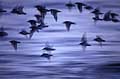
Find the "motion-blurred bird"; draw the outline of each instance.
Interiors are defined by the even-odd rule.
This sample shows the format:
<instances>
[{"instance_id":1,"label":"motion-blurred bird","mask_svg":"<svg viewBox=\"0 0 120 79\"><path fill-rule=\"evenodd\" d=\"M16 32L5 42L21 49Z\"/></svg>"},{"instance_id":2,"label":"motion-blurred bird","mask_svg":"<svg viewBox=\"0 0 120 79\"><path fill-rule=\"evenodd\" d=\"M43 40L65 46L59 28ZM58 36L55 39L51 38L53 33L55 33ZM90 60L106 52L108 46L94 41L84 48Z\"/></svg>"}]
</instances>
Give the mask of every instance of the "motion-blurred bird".
<instances>
[{"instance_id":1,"label":"motion-blurred bird","mask_svg":"<svg viewBox=\"0 0 120 79\"><path fill-rule=\"evenodd\" d=\"M29 20L26 22L30 23L31 26L37 26L36 22L37 24L36 20Z\"/></svg>"},{"instance_id":2,"label":"motion-blurred bird","mask_svg":"<svg viewBox=\"0 0 120 79\"><path fill-rule=\"evenodd\" d=\"M82 47L84 51L85 51L85 50L87 46L91 46L92 45L88 43L87 40L86 33L84 33L81 39L81 43L80 44Z\"/></svg>"},{"instance_id":3,"label":"motion-blurred bird","mask_svg":"<svg viewBox=\"0 0 120 79\"><path fill-rule=\"evenodd\" d=\"M56 49L49 45L48 41L45 46L42 50L49 52L55 51Z\"/></svg>"},{"instance_id":4,"label":"motion-blurred bird","mask_svg":"<svg viewBox=\"0 0 120 79\"><path fill-rule=\"evenodd\" d=\"M105 40L99 36L95 36L97 37L93 40L99 43L100 45L101 46L102 46L102 42L103 42L107 41Z\"/></svg>"},{"instance_id":5,"label":"motion-blurred bird","mask_svg":"<svg viewBox=\"0 0 120 79\"><path fill-rule=\"evenodd\" d=\"M39 30L41 30L50 26L46 25L47 24L41 24L39 25L38 26Z\"/></svg>"},{"instance_id":6,"label":"motion-blurred bird","mask_svg":"<svg viewBox=\"0 0 120 79\"><path fill-rule=\"evenodd\" d=\"M4 31L4 28L2 26L0 29L0 37L3 37L8 36L8 33Z\"/></svg>"},{"instance_id":7,"label":"motion-blurred bird","mask_svg":"<svg viewBox=\"0 0 120 79\"><path fill-rule=\"evenodd\" d=\"M27 37L27 35L31 34L25 30L23 30L18 33Z\"/></svg>"},{"instance_id":8,"label":"motion-blurred bird","mask_svg":"<svg viewBox=\"0 0 120 79\"><path fill-rule=\"evenodd\" d=\"M56 22L58 19L58 13L60 12L62 12L56 9L51 9L49 10L53 16Z\"/></svg>"},{"instance_id":9,"label":"motion-blurred bird","mask_svg":"<svg viewBox=\"0 0 120 79\"><path fill-rule=\"evenodd\" d=\"M13 8L11 12L12 13L20 15L26 15L26 14L23 10L24 7L22 6L17 6Z\"/></svg>"},{"instance_id":10,"label":"motion-blurred bird","mask_svg":"<svg viewBox=\"0 0 120 79\"><path fill-rule=\"evenodd\" d=\"M36 5L35 7L40 13L40 14L43 18L44 19L46 15L49 10L45 8L47 7L40 5Z\"/></svg>"},{"instance_id":11,"label":"motion-blurred bird","mask_svg":"<svg viewBox=\"0 0 120 79\"><path fill-rule=\"evenodd\" d=\"M111 17L111 11L109 11L105 13L103 19L105 21L111 21L112 20Z\"/></svg>"},{"instance_id":12,"label":"motion-blurred bird","mask_svg":"<svg viewBox=\"0 0 120 79\"><path fill-rule=\"evenodd\" d=\"M44 23L44 19L41 15L37 14L35 15L34 15L37 21L36 22L40 24L43 24Z\"/></svg>"},{"instance_id":13,"label":"motion-blurred bird","mask_svg":"<svg viewBox=\"0 0 120 79\"><path fill-rule=\"evenodd\" d=\"M52 54L44 53L41 55L40 56L48 59L49 61L52 55L53 56Z\"/></svg>"},{"instance_id":14,"label":"motion-blurred bird","mask_svg":"<svg viewBox=\"0 0 120 79\"><path fill-rule=\"evenodd\" d=\"M93 10L93 7L88 5L87 5L83 7L87 10Z\"/></svg>"},{"instance_id":15,"label":"motion-blurred bird","mask_svg":"<svg viewBox=\"0 0 120 79\"><path fill-rule=\"evenodd\" d=\"M73 4L70 0L68 4L67 2L65 5L69 10L70 11L74 6L75 8L75 4Z\"/></svg>"},{"instance_id":16,"label":"motion-blurred bird","mask_svg":"<svg viewBox=\"0 0 120 79\"><path fill-rule=\"evenodd\" d=\"M69 21L64 21L63 24L65 24L67 31L70 31L70 28L72 24L76 24L76 23Z\"/></svg>"},{"instance_id":17,"label":"motion-blurred bird","mask_svg":"<svg viewBox=\"0 0 120 79\"><path fill-rule=\"evenodd\" d=\"M77 2L75 3L80 13L83 11L83 6L86 6L86 4L79 2Z\"/></svg>"},{"instance_id":18,"label":"motion-blurred bird","mask_svg":"<svg viewBox=\"0 0 120 79\"><path fill-rule=\"evenodd\" d=\"M21 42L14 40L10 40L12 41L9 41L15 50L17 50L17 45L21 43Z\"/></svg>"}]
</instances>

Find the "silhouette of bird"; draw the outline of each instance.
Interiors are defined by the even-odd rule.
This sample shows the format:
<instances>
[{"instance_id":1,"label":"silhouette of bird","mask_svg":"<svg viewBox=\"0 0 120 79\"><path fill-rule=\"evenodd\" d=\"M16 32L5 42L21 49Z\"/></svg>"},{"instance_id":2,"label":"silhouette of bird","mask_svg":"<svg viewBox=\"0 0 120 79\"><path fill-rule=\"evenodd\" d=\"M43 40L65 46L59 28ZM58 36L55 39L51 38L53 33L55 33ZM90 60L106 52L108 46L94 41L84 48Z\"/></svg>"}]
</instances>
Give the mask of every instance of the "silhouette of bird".
<instances>
[{"instance_id":1,"label":"silhouette of bird","mask_svg":"<svg viewBox=\"0 0 120 79\"><path fill-rule=\"evenodd\" d=\"M31 26L37 26L36 22L37 24L36 20L28 20L27 22L31 24Z\"/></svg>"},{"instance_id":2,"label":"silhouette of bird","mask_svg":"<svg viewBox=\"0 0 120 79\"><path fill-rule=\"evenodd\" d=\"M30 32L29 36L30 34L29 38L31 39L33 35L35 32L39 32L39 27L37 26L31 26L30 28Z\"/></svg>"},{"instance_id":3,"label":"silhouette of bird","mask_svg":"<svg viewBox=\"0 0 120 79\"><path fill-rule=\"evenodd\" d=\"M99 8L95 8L91 13L95 15L96 18L94 19L98 18L96 19L100 18L100 14L101 15L104 13L100 12L100 9Z\"/></svg>"},{"instance_id":4,"label":"silhouette of bird","mask_svg":"<svg viewBox=\"0 0 120 79\"><path fill-rule=\"evenodd\" d=\"M116 18L113 18L111 19L112 21L113 22L115 23L120 22L120 20Z\"/></svg>"},{"instance_id":5,"label":"silhouette of bird","mask_svg":"<svg viewBox=\"0 0 120 79\"><path fill-rule=\"evenodd\" d=\"M93 7L88 5L87 5L83 7L87 10L93 10Z\"/></svg>"},{"instance_id":6,"label":"silhouette of bird","mask_svg":"<svg viewBox=\"0 0 120 79\"><path fill-rule=\"evenodd\" d=\"M65 21L64 20L63 25L64 23L67 29L67 31L70 31L70 28L72 24L76 24L76 23L69 21Z\"/></svg>"},{"instance_id":7,"label":"silhouette of bird","mask_svg":"<svg viewBox=\"0 0 120 79\"><path fill-rule=\"evenodd\" d=\"M111 21L112 20L111 17L111 11L109 11L105 13L103 19L105 21Z\"/></svg>"},{"instance_id":8,"label":"silhouette of bird","mask_svg":"<svg viewBox=\"0 0 120 79\"><path fill-rule=\"evenodd\" d=\"M71 0L68 2L70 3L65 4L65 5L70 11L74 6L75 8L75 4L72 3Z\"/></svg>"},{"instance_id":9,"label":"silhouette of bird","mask_svg":"<svg viewBox=\"0 0 120 79\"><path fill-rule=\"evenodd\" d=\"M21 44L21 42L14 40L10 40L12 41L9 41L15 50L17 50L17 46L20 42Z\"/></svg>"},{"instance_id":10,"label":"silhouette of bird","mask_svg":"<svg viewBox=\"0 0 120 79\"><path fill-rule=\"evenodd\" d=\"M87 46L91 46L87 41L86 33L85 32L82 36L80 45L81 45L84 51L85 51L85 50Z\"/></svg>"},{"instance_id":11,"label":"silhouette of bird","mask_svg":"<svg viewBox=\"0 0 120 79\"><path fill-rule=\"evenodd\" d=\"M0 37L3 37L8 36L8 33L4 31L4 28L2 26L0 29Z\"/></svg>"},{"instance_id":12,"label":"silhouette of bird","mask_svg":"<svg viewBox=\"0 0 120 79\"><path fill-rule=\"evenodd\" d=\"M53 16L56 22L58 20L58 16L57 16L59 12L62 12L56 9L51 9L49 10Z\"/></svg>"},{"instance_id":13,"label":"silhouette of bird","mask_svg":"<svg viewBox=\"0 0 120 79\"><path fill-rule=\"evenodd\" d=\"M25 30L23 30L18 33L27 37L27 35L31 34Z\"/></svg>"},{"instance_id":14,"label":"silhouette of bird","mask_svg":"<svg viewBox=\"0 0 120 79\"><path fill-rule=\"evenodd\" d=\"M92 18L92 20L93 18L95 25L97 21L102 21L104 19L102 19L98 16L96 16Z\"/></svg>"},{"instance_id":15,"label":"silhouette of bird","mask_svg":"<svg viewBox=\"0 0 120 79\"><path fill-rule=\"evenodd\" d=\"M20 15L26 15L26 14L23 10L24 7L22 6L17 6L13 8L11 12L12 13Z\"/></svg>"},{"instance_id":16,"label":"silhouette of bird","mask_svg":"<svg viewBox=\"0 0 120 79\"><path fill-rule=\"evenodd\" d=\"M43 23L43 24L38 25L38 28L41 30L45 28L49 27L49 26Z\"/></svg>"},{"instance_id":17,"label":"silhouette of bird","mask_svg":"<svg viewBox=\"0 0 120 79\"><path fill-rule=\"evenodd\" d=\"M35 7L40 13L43 18L44 19L46 15L49 10L45 8L47 7L40 5L36 5Z\"/></svg>"},{"instance_id":18,"label":"silhouette of bird","mask_svg":"<svg viewBox=\"0 0 120 79\"><path fill-rule=\"evenodd\" d=\"M111 18L117 18L115 17L119 16L119 14L111 12L111 14L110 12Z\"/></svg>"},{"instance_id":19,"label":"silhouette of bird","mask_svg":"<svg viewBox=\"0 0 120 79\"><path fill-rule=\"evenodd\" d=\"M86 6L86 4L79 2L77 2L75 3L80 13L83 11L83 6Z\"/></svg>"},{"instance_id":20,"label":"silhouette of bird","mask_svg":"<svg viewBox=\"0 0 120 79\"><path fill-rule=\"evenodd\" d=\"M37 14L35 15L33 16L35 16L37 21L36 22L40 24L43 24L44 22L44 20L42 16Z\"/></svg>"},{"instance_id":21,"label":"silhouette of bird","mask_svg":"<svg viewBox=\"0 0 120 79\"><path fill-rule=\"evenodd\" d=\"M49 45L48 41L46 44L46 46L41 50L44 50L48 52L55 51L57 49L55 49Z\"/></svg>"},{"instance_id":22,"label":"silhouette of bird","mask_svg":"<svg viewBox=\"0 0 120 79\"><path fill-rule=\"evenodd\" d=\"M40 56L48 59L49 61L52 55L53 56L52 54L44 53L41 55Z\"/></svg>"},{"instance_id":23,"label":"silhouette of bird","mask_svg":"<svg viewBox=\"0 0 120 79\"><path fill-rule=\"evenodd\" d=\"M100 45L101 46L102 46L102 42L103 42L107 41L105 40L99 36L95 36L97 37L93 40L99 43Z\"/></svg>"}]
</instances>

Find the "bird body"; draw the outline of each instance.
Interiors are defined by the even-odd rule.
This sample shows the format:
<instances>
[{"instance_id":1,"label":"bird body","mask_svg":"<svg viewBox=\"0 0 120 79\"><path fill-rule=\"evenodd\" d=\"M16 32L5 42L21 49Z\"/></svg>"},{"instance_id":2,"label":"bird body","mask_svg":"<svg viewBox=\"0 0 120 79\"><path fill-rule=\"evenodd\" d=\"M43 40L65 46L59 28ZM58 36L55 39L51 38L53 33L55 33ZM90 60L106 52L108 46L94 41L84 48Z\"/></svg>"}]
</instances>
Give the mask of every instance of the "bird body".
<instances>
[{"instance_id":1,"label":"bird body","mask_svg":"<svg viewBox=\"0 0 120 79\"><path fill-rule=\"evenodd\" d=\"M2 26L0 29L0 37L3 37L8 36L8 33L4 31L4 28Z\"/></svg>"},{"instance_id":2,"label":"bird body","mask_svg":"<svg viewBox=\"0 0 120 79\"><path fill-rule=\"evenodd\" d=\"M20 42L21 44L21 42L14 40L10 40L12 41L9 41L14 48L16 50L17 50L17 46Z\"/></svg>"},{"instance_id":3,"label":"bird body","mask_svg":"<svg viewBox=\"0 0 120 79\"><path fill-rule=\"evenodd\" d=\"M62 23L64 23L67 29L67 31L70 31L70 28L72 24L76 24L73 22L69 21L65 21Z\"/></svg>"}]
</instances>

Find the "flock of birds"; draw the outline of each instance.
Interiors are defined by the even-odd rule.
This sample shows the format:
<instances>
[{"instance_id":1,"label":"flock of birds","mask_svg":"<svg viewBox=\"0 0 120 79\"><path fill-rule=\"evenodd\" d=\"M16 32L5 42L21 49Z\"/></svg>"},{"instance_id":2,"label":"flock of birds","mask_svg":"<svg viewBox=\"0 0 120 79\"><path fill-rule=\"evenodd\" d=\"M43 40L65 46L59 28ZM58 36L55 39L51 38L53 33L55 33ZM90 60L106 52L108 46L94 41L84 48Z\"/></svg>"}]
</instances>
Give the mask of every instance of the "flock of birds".
<instances>
[{"instance_id":1,"label":"flock of birds","mask_svg":"<svg viewBox=\"0 0 120 79\"><path fill-rule=\"evenodd\" d=\"M57 23L58 19L58 13L62 12L62 11L55 9L48 9L44 6L40 5L35 5L37 6L33 6L38 10L39 14L36 14L33 16L37 19L35 20L31 19L27 21L30 25L29 29L31 30L28 32L25 30L20 31L19 34L23 35L27 37L29 35L30 40L35 32L39 32L39 30L41 30L45 28L49 27L49 26L45 24L44 20L46 15L47 15L47 14L49 11L54 18ZM111 11L111 10L105 13L101 12L99 8L93 8L93 7L83 3L79 2L73 3L70 1L66 4L65 5L70 11L73 7L77 7L80 13L82 13L84 9L88 10L95 16L92 18L96 24L97 21L111 21L117 23L115 22L120 22L120 20L116 17L119 16L118 14ZM11 11L11 13L19 15L27 15L27 13L25 13L23 9L25 8L22 6L18 6L14 7ZM83 48L84 50L87 46L91 46L91 44L89 44L87 38L86 34L85 32L81 38L81 40L80 44ZM65 21L62 23L66 25L65 26L68 32L70 31L71 24L72 25L77 23L70 21ZM52 47L47 43L45 47L41 50L44 50L48 52L51 52L56 50L56 49ZM101 37L99 36L95 36L97 37L93 40L97 42L98 42L101 47L102 45L102 43L106 41L107 40L105 40ZM20 41L15 40L11 40L9 41L14 48L16 51L17 49L17 45L21 43ZM8 34L4 29L4 27L1 27L0 30L0 37L4 37L8 35ZM51 56L54 56L50 53L44 53L40 56L43 57L50 59ZM2 8L0 8L0 13L1 13L8 12Z\"/></svg>"}]
</instances>

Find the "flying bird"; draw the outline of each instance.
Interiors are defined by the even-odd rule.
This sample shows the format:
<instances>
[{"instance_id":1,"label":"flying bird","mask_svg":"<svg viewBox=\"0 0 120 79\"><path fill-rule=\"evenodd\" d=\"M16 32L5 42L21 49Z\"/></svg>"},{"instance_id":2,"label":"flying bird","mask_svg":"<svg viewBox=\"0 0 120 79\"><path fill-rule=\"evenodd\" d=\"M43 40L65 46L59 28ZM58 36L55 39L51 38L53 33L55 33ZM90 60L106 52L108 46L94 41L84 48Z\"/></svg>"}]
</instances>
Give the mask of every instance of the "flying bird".
<instances>
[{"instance_id":1,"label":"flying bird","mask_svg":"<svg viewBox=\"0 0 120 79\"><path fill-rule=\"evenodd\" d=\"M77 2L75 3L80 13L83 11L83 6L86 6L86 4L79 2Z\"/></svg>"},{"instance_id":2,"label":"flying bird","mask_svg":"<svg viewBox=\"0 0 120 79\"><path fill-rule=\"evenodd\" d=\"M87 5L83 7L87 10L93 10L93 7L88 5Z\"/></svg>"},{"instance_id":3,"label":"flying bird","mask_svg":"<svg viewBox=\"0 0 120 79\"><path fill-rule=\"evenodd\" d=\"M65 21L64 20L63 25L64 23L67 29L67 31L70 31L70 28L72 24L76 24L76 23L69 21Z\"/></svg>"},{"instance_id":4,"label":"flying bird","mask_svg":"<svg viewBox=\"0 0 120 79\"><path fill-rule=\"evenodd\" d=\"M55 51L56 49L49 45L48 42L47 42L45 46L42 50L49 52Z\"/></svg>"},{"instance_id":5,"label":"flying bird","mask_svg":"<svg viewBox=\"0 0 120 79\"><path fill-rule=\"evenodd\" d=\"M48 59L49 61L52 55L53 56L52 54L44 53L41 55L40 56Z\"/></svg>"},{"instance_id":6,"label":"flying bird","mask_svg":"<svg viewBox=\"0 0 120 79\"><path fill-rule=\"evenodd\" d=\"M88 43L86 33L84 33L81 38L81 43L78 45L81 45L84 51L85 51L85 50L87 46L91 46L92 45Z\"/></svg>"},{"instance_id":7,"label":"flying bird","mask_svg":"<svg viewBox=\"0 0 120 79\"><path fill-rule=\"evenodd\" d=\"M45 8L47 7L40 5L36 5L35 8L39 11L41 16L42 16L44 19L46 15L49 10Z\"/></svg>"},{"instance_id":8,"label":"flying bird","mask_svg":"<svg viewBox=\"0 0 120 79\"><path fill-rule=\"evenodd\" d=\"M102 45L102 43L106 41L107 40L105 40L99 36L95 36L97 37L93 40L99 43L100 45L101 47Z\"/></svg>"},{"instance_id":9,"label":"flying bird","mask_svg":"<svg viewBox=\"0 0 120 79\"><path fill-rule=\"evenodd\" d=\"M31 34L25 30L23 30L18 33L27 37L27 35Z\"/></svg>"},{"instance_id":10,"label":"flying bird","mask_svg":"<svg viewBox=\"0 0 120 79\"><path fill-rule=\"evenodd\" d=\"M9 41L15 50L17 50L17 48L18 44L22 43L20 41L12 40L10 41Z\"/></svg>"},{"instance_id":11,"label":"flying bird","mask_svg":"<svg viewBox=\"0 0 120 79\"><path fill-rule=\"evenodd\" d=\"M26 22L30 23L31 26L37 26L36 22L37 24L36 20L29 20Z\"/></svg>"},{"instance_id":12,"label":"flying bird","mask_svg":"<svg viewBox=\"0 0 120 79\"><path fill-rule=\"evenodd\" d=\"M0 37L3 37L8 36L8 33L4 31L4 28L2 26L0 29Z\"/></svg>"},{"instance_id":13,"label":"flying bird","mask_svg":"<svg viewBox=\"0 0 120 79\"><path fill-rule=\"evenodd\" d=\"M43 24L44 23L44 19L41 15L37 14L35 15L34 15L37 21L36 22L40 24Z\"/></svg>"},{"instance_id":14,"label":"flying bird","mask_svg":"<svg viewBox=\"0 0 120 79\"><path fill-rule=\"evenodd\" d=\"M75 8L75 4L73 4L70 0L68 4L67 2L65 5L70 11L74 6Z\"/></svg>"},{"instance_id":15,"label":"flying bird","mask_svg":"<svg viewBox=\"0 0 120 79\"><path fill-rule=\"evenodd\" d=\"M111 17L111 11L109 11L105 13L103 19L105 21L111 21L112 20Z\"/></svg>"},{"instance_id":16,"label":"flying bird","mask_svg":"<svg viewBox=\"0 0 120 79\"><path fill-rule=\"evenodd\" d=\"M26 14L23 10L24 7L22 6L17 6L13 8L11 12L12 13L20 15L26 15Z\"/></svg>"},{"instance_id":17,"label":"flying bird","mask_svg":"<svg viewBox=\"0 0 120 79\"><path fill-rule=\"evenodd\" d=\"M56 22L58 19L58 13L60 12L62 12L56 9L51 9L49 10L53 16Z\"/></svg>"}]
</instances>

